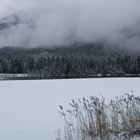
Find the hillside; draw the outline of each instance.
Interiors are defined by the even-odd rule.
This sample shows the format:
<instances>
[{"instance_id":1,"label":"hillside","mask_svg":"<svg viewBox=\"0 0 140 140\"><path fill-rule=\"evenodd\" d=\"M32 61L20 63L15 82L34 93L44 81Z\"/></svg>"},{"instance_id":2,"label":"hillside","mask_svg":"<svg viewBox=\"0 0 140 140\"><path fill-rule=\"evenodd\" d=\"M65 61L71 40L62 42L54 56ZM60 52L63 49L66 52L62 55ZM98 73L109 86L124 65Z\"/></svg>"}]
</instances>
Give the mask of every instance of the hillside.
<instances>
[{"instance_id":1,"label":"hillside","mask_svg":"<svg viewBox=\"0 0 140 140\"><path fill-rule=\"evenodd\" d=\"M106 47L105 45L97 43L93 44L88 43L82 43L80 44L74 44L70 46L57 47L51 48L42 47L34 48L25 48L5 47L0 49L0 73L24 73L37 74L41 78L76 78L97 77L99 76L104 77L109 76L114 77L130 75L137 76L140 74L140 56L138 52L136 53L131 53L131 54L124 50L118 48L114 49L110 47Z\"/></svg>"}]
</instances>

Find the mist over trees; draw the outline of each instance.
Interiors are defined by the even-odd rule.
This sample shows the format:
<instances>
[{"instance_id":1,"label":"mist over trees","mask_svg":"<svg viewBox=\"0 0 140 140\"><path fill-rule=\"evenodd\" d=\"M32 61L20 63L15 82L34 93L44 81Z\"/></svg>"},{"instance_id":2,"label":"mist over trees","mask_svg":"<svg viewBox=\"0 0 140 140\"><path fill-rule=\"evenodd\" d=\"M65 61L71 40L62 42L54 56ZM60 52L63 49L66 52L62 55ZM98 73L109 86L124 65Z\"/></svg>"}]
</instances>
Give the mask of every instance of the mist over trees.
<instances>
[{"instance_id":1,"label":"mist over trees","mask_svg":"<svg viewBox=\"0 0 140 140\"><path fill-rule=\"evenodd\" d=\"M38 1L30 0L1 0L0 9L4 9L0 11L0 48L4 46L26 47L51 46L68 45L74 42L90 42L94 43L101 40L105 40L110 43L119 44L121 48L133 49L134 50L139 50L140 38L140 4L139 0L90 0L42 0Z\"/></svg>"},{"instance_id":2,"label":"mist over trees","mask_svg":"<svg viewBox=\"0 0 140 140\"><path fill-rule=\"evenodd\" d=\"M70 47L61 47L52 49L42 48L35 48L29 49L21 48L7 47L0 49L0 73L16 74L17 73L25 74L25 73L38 75L38 78L80 78L101 77L109 77L128 76L132 74L138 76L139 73L140 75L140 57L139 53L131 53L131 54L121 49L113 49L108 47L104 47L103 45L97 43L93 44L88 43L90 44L76 44Z\"/></svg>"}]
</instances>

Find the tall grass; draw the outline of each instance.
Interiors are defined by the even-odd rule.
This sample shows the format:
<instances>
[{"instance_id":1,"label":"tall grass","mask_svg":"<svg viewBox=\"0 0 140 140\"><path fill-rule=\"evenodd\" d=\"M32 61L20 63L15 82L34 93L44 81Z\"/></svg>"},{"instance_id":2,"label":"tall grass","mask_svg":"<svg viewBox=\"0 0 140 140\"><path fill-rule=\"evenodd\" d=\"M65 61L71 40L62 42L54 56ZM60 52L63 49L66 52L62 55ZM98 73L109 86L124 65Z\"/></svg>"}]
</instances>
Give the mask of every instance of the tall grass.
<instances>
[{"instance_id":1,"label":"tall grass","mask_svg":"<svg viewBox=\"0 0 140 140\"><path fill-rule=\"evenodd\" d=\"M126 95L120 97L116 97L115 99L108 102L105 101L105 98L101 97L102 98L94 97L93 96L88 99L83 98L76 101L74 100L73 99L71 103L69 103L70 109L68 110L64 110L62 106L60 106L61 111L60 111L62 116L63 116L65 123L65 135L64 139L67 140L132 140L137 138L140 139L140 97L128 94L124 94Z\"/></svg>"}]
</instances>

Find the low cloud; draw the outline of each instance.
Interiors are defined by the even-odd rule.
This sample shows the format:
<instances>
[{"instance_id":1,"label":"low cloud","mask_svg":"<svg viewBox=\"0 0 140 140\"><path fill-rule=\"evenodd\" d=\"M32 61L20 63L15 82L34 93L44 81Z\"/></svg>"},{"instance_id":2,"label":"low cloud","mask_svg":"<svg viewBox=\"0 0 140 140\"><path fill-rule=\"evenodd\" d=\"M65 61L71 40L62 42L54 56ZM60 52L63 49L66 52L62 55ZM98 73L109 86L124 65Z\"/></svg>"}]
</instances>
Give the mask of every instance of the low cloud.
<instances>
[{"instance_id":1,"label":"low cloud","mask_svg":"<svg viewBox=\"0 0 140 140\"><path fill-rule=\"evenodd\" d=\"M6 2L2 1L0 8L3 11L0 15L1 19L9 15L16 14L20 17L21 22L16 25L11 25L7 28L0 31L0 47L7 46L31 47L44 46L56 46L67 45L71 43L78 42L96 42L101 40L105 40L109 43L119 44L123 47L130 48L139 49L140 39L140 23L139 25L140 17L140 2L137 0L90 0L40 0L38 3L34 0L9 0Z\"/></svg>"}]
</instances>

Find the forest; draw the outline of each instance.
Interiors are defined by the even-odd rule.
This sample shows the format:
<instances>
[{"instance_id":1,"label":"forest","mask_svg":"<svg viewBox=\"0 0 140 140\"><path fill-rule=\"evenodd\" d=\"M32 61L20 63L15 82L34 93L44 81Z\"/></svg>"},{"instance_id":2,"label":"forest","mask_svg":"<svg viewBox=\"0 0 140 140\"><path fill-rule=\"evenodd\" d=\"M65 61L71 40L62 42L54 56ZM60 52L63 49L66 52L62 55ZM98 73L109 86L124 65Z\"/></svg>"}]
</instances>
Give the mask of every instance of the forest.
<instances>
[{"instance_id":1,"label":"forest","mask_svg":"<svg viewBox=\"0 0 140 140\"><path fill-rule=\"evenodd\" d=\"M140 72L140 57L139 52L129 53L125 50L118 48L105 47L102 45L97 43L93 44L84 44L75 44L71 46L67 46L50 48L41 47L35 48L25 48L5 47L0 49L0 73L7 74L36 74L37 78L49 79L60 78L80 78L103 77L114 77L135 76L139 76Z\"/></svg>"}]
</instances>

